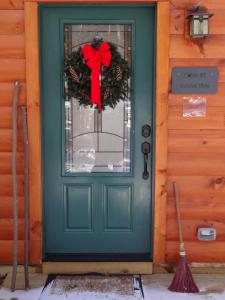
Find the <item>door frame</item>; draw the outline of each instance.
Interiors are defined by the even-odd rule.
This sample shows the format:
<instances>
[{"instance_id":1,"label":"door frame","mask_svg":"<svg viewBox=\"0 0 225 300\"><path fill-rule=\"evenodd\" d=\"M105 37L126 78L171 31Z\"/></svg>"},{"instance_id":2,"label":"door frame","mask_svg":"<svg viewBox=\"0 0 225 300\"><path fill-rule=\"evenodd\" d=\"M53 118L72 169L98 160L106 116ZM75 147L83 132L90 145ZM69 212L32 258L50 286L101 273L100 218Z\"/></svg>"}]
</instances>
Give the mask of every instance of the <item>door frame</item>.
<instances>
[{"instance_id":1,"label":"door frame","mask_svg":"<svg viewBox=\"0 0 225 300\"><path fill-rule=\"evenodd\" d=\"M97 0L95 1L83 0L81 4L88 3L111 4L126 3L127 5L137 3L143 4L156 3L156 77L155 106L155 139L154 143L155 147L153 181L154 198L153 201L153 264L165 263L166 237L166 204L167 194L166 190L167 174L167 163L168 107L169 75L169 0L147 0L143 1L131 0ZM42 264L42 198L42 172L41 168L42 164L41 141L40 102L40 75L39 52L39 28L38 5L41 3L81 3L81 0L24 0L25 26L26 75L27 110L28 126L29 154L29 187L30 219L30 260L31 264L38 265Z\"/></svg>"}]
</instances>

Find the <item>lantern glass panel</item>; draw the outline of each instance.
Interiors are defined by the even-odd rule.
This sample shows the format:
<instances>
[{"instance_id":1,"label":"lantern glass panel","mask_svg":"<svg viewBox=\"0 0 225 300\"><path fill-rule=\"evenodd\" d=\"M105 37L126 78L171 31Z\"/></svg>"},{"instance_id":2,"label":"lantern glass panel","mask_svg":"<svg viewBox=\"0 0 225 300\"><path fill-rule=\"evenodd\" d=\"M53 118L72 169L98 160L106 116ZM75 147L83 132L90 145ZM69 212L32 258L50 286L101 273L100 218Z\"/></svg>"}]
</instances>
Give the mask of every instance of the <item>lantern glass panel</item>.
<instances>
[{"instance_id":1,"label":"lantern glass panel","mask_svg":"<svg viewBox=\"0 0 225 300\"><path fill-rule=\"evenodd\" d=\"M207 36L209 31L208 24L208 15L196 15L192 17L190 25L190 34L193 38L197 38Z\"/></svg>"}]
</instances>

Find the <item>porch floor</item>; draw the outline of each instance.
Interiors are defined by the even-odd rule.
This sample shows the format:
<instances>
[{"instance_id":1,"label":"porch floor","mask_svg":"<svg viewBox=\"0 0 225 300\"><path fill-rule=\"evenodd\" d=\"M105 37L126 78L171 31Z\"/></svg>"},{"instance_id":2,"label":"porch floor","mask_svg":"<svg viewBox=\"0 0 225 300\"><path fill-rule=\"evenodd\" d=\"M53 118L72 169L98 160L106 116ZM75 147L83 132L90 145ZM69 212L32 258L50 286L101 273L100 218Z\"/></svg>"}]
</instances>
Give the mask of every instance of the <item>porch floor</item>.
<instances>
[{"instance_id":1,"label":"porch floor","mask_svg":"<svg viewBox=\"0 0 225 300\"><path fill-rule=\"evenodd\" d=\"M12 299L17 300L70 300L132 300L143 299L142 295L140 290L133 292L133 276L101 276L97 275L77 276L58 276L43 290L43 281L42 284L40 278L36 277L31 274L31 286L35 287L28 291L18 290L12 294L7 287L2 287L0 290L0 299L8 300ZM194 274L195 280L200 290L200 294L191 294L171 293L167 288L173 277L173 274L155 274L142 276L144 299L151 300L181 300L185 299L196 300L225 300L225 274ZM18 281L22 279L23 274L19 274Z\"/></svg>"}]
</instances>

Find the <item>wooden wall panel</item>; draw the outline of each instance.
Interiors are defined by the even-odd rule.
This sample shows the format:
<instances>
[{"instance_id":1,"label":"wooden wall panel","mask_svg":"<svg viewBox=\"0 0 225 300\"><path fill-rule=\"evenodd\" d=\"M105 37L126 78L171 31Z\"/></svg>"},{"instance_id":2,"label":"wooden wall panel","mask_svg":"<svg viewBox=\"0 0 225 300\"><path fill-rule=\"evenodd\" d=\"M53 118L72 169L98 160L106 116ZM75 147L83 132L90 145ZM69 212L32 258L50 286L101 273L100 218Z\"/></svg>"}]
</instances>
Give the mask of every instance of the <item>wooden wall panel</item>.
<instances>
[{"instance_id":1,"label":"wooden wall panel","mask_svg":"<svg viewBox=\"0 0 225 300\"><path fill-rule=\"evenodd\" d=\"M3 10L19 9L23 9L24 5L24 0L1 0L0 3L0 9Z\"/></svg>"},{"instance_id":2,"label":"wooden wall panel","mask_svg":"<svg viewBox=\"0 0 225 300\"><path fill-rule=\"evenodd\" d=\"M12 58L15 59L24 59L25 57L25 52L24 45L25 47L24 40L24 36L22 35L0 35L0 59ZM13 71L13 69L10 70Z\"/></svg>"},{"instance_id":3,"label":"wooden wall panel","mask_svg":"<svg viewBox=\"0 0 225 300\"><path fill-rule=\"evenodd\" d=\"M23 34L24 32L24 14L23 10L0 10L0 35L10 35Z\"/></svg>"},{"instance_id":4,"label":"wooden wall panel","mask_svg":"<svg viewBox=\"0 0 225 300\"><path fill-rule=\"evenodd\" d=\"M186 39L181 35L171 35L170 42L170 57L173 58L179 58L177 59L183 58L190 59L194 58L194 59L198 58L219 59L224 59L225 47L225 35L212 35L203 41L201 40L194 40L187 38Z\"/></svg>"},{"instance_id":5,"label":"wooden wall panel","mask_svg":"<svg viewBox=\"0 0 225 300\"><path fill-rule=\"evenodd\" d=\"M183 96L200 96L198 95L177 95L170 93L168 98L169 106L168 157L167 207L166 262L177 262L178 254L178 232L174 197L172 187L172 182L176 181L179 187L184 236L189 260L193 262L225 262L225 257L224 253L225 245L225 173L225 95L225 38L225 2L219 0L213 1L198 1L198 5L206 6L214 15L210 21L210 37L202 41L191 40L188 34L188 24L186 20L187 7L197 3L196 1L188 0L175 0L171 2L170 43L170 72L174 66L191 66L195 67L216 66L219 72L219 78L218 93L209 95L204 95L207 99L207 113L206 117L193 118L183 117ZM217 240L213 242L201 242L197 240L196 231L199 226L211 226L217 229Z\"/></svg>"},{"instance_id":6,"label":"wooden wall panel","mask_svg":"<svg viewBox=\"0 0 225 300\"><path fill-rule=\"evenodd\" d=\"M7 175L11 174L12 170L12 153L5 152L1 152L0 155L0 174L4 175L8 174ZM23 153L18 153L17 156L17 172L18 174L22 174L23 172Z\"/></svg>"},{"instance_id":7,"label":"wooden wall panel","mask_svg":"<svg viewBox=\"0 0 225 300\"><path fill-rule=\"evenodd\" d=\"M186 223L187 219L190 223L193 221L193 223L201 225L203 221L211 222L214 221L220 221L224 223L225 213L225 205L221 198L214 198L211 196L203 195L198 197L190 196L191 197L185 196L181 197L181 211L182 221ZM172 220L176 221L176 217L175 204L174 198L168 198L167 217L167 221ZM224 230L220 233L225 236ZM184 225L184 231L185 229L185 223Z\"/></svg>"},{"instance_id":8,"label":"wooden wall panel","mask_svg":"<svg viewBox=\"0 0 225 300\"><path fill-rule=\"evenodd\" d=\"M219 129L224 130L225 128L225 107L207 107L207 113L205 117L183 117L183 107L181 106L172 106L174 107L170 107L168 119L169 121L169 129L197 129L195 130L202 129Z\"/></svg>"},{"instance_id":9,"label":"wooden wall panel","mask_svg":"<svg viewBox=\"0 0 225 300\"><path fill-rule=\"evenodd\" d=\"M197 231L199 227L212 227L216 229L217 233L216 240L220 242L225 242L225 234L224 236L225 228L225 223L224 219L218 220L217 218L215 219L208 218L210 219L208 220L204 218L202 219L192 220L185 220L182 222L183 228L183 236L185 241L198 241L197 235ZM174 220L168 220L167 223L167 239L171 241L178 241L179 239L177 222L175 218ZM225 207L224 205L223 210Z\"/></svg>"},{"instance_id":10,"label":"wooden wall panel","mask_svg":"<svg viewBox=\"0 0 225 300\"><path fill-rule=\"evenodd\" d=\"M17 81L15 80L25 81L25 60L23 59L2 59L0 58L0 91L6 89L7 87L3 86L2 87L2 82L6 83L7 82L11 82L11 84L9 87L8 85L8 89L11 88L11 94L13 90L13 87L12 82ZM0 98L0 103L3 101L5 101L5 99ZM0 56L1 58L1 53L0 51ZM3 91L6 92L8 91ZM1 49L1 45L0 47Z\"/></svg>"},{"instance_id":11,"label":"wooden wall panel","mask_svg":"<svg viewBox=\"0 0 225 300\"><path fill-rule=\"evenodd\" d=\"M10 218L10 219L1 218L0 221L0 240L10 241L13 240L13 219ZM18 238L19 240L23 240L24 238L24 219L20 219L19 217L18 222Z\"/></svg>"},{"instance_id":12,"label":"wooden wall panel","mask_svg":"<svg viewBox=\"0 0 225 300\"><path fill-rule=\"evenodd\" d=\"M218 107L222 106L225 107L225 84L223 83L219 83L218 86L218 92L215 94L209 94L204 96L207 98L207 107L215 106ZM171 93L170 92L168 102L169 100L169 106L182 106L183 104L183 97L187 95L173 94ZM193 96L195 97L200 95L196 95L192 94L194 95L188 95L189 97Z\"/></svg>"},{"instance_id":13,"label":"wooden wall panel","mask_svg":"<svg viewBox=\"0 0 225 300\"><path fill-rule=\"evenodd\" d=\"M10 175L3 174L5 175L0 175L0 187L1 185L0 193L0 197L3 196L13 197L12 196L12 177L11 173ZM24 180L23 175L18 175L17 177L18 193L18 197L19 197L23 196L24 192Z\"/></svg>"},{"instance_id":14,"label":"wooden wall panel","mask_svg":"<svg viewBox=\"0 0 225 300\"><path fill-rule=\"evenodd\" d=\"M171 10L175 8L176 9L186 9L197 5L206 7L211 10L214 9L225 9L225 2L222 0L170 0L171 8Z\"/></svg>"},{"instance_id":15,"label":"wooden wall panel","mask_svg":"<svg viewBox=\"0 0 225 300\"><path fill-rule=\"evenodd\" d=\"M0 129L0 152L11 152L12 148L12 130L10 129ZM22 132L22 130L19 130L18 133L18 137L17 146L18 152L24 151L23 150Z\"/></svg>"},{"instance_id":16,"label":"wooden wall panel","mask_svg":"<svg viewBox=\"0 0 225 300\"><path fill-rule=\"evenodd\" d=\"M189 241L185 243L185 245L188 255L188 260L191 262L211 262L224 263L225 259L225 242L221 241L221 242L217 241L213 242L203 242L195 241L189 242ZM168 262L174 262L178 261L179 251L178 246L178 242L174 241L168 241L167 244L166 253L166 257Z\"/></svg>"},{"instance_id":17,"label":"wooden wall panel","mask_svg":"<svg viewBox=\"0 0 225 300\"><path fill-rule=\"evenodd\" d=\"M12 107L6 107L2 106L0 110L0 130L3 129L11 129L12 127ZM18 107L18 127L20 131L22 124L21 115L21 111Z\"/></svg>"},{"instance_id":18,"label":"wooden wall panel","mask_svg":"<svg viewBox=\"0 0 225 300\"><path fill-rule=\"evenodd\" d=\"M168 151L171 153L212 153L210 154L219 153L225 153L225 130L170 130L169 132Z\"/></svg>"},{"instance_id":19,"label":"wooden wall panel","mask_svg":"<svg viewBox=\"0 0 225 300\"><path fill-rule=\"evenodd\" d=\"M8 265L6 264L11 264L12 260L12 256L13 242L9 240L0 240L0 250L1 248L0 255L0 263L3 264ZM23 263L24 251L24 245L23 241L18 241L18 263L21 264Z\"/></svg>"},{"instance_id":20,"label":"wooden wall panel","mask_svg":"<svg viewBox=\"0 0 225 300\"><path fill-rule=\"evenodd\" d=\"M168 199L173 198L172 185L172 181L176 181L179 187L180 197L189 197L189 203L192 207L192 200L193 202L193 208L195 208L196 203L194 200L197 196L201 199L207 200L210 196L210 199L214 200L215 196L221 198L225 197L225 182L219 186L215 185L216 180L219 178L223 180L225 178L223 173L216 176L207 176L203 174L199 176L193 175L188 175L184 176L179 175L175 176L175 175L168 176L167 183Z\"/></svg>"},{"instance_id":21,"label":"wooden wall panel","mask_svg":"<svg viewBox=\"0 0 225 300\"><path fill-rule=\"evenodd\" d=\"M3 106L8 106L8 107L12 105L13 88L14 86L13 82L1 82L0 85L0 107ZM25 83L21 82L20 86L19 97L19 106L27 105L26 104L26 87ZM19 62L18 68L18 72L23 73L19 75L22 76L22 79L25 80L25 62L16 60L17 64ZM8 63L9 65L10 61L7 63L4 60L5 64L5 67L1 69L1 60L0 63L0 77L1 79L6 81L6 77L5 72L7 75L7 69L6 67ZM12 72L8 72L8 79L11 79L12 81L17 80L19 79L16 73L17 72L10 73ZM12 61L11 65L14 65Z\"/></svg>"},{"instance_id":22,"label":"wooden wall panel","mask_svg":"<svg viewBox=\"0 0 225 300\"><path fill-rule=\"evenodd\" d=\"M0 218L13 218L13 212L12 201L12 197L10 196L11 197L4 196L0 196ZM19 218L23 218L24 216L24 198L22 197L18 197L18 214Z\"/></svg>"},{"instance_id":23,"label":"wooden wall panel","mask_svg":"<svg viewBox=\"0 0 225 300\"><path fill-rule=\"evenodd\" d=\"M168 175L188 175L199 176L203 175L208 176L218 176L221 174L225 174L225 154L213 155L210 153L169 153L168 158L169 156L168 163Z\"/></svg>"}]
</instances>

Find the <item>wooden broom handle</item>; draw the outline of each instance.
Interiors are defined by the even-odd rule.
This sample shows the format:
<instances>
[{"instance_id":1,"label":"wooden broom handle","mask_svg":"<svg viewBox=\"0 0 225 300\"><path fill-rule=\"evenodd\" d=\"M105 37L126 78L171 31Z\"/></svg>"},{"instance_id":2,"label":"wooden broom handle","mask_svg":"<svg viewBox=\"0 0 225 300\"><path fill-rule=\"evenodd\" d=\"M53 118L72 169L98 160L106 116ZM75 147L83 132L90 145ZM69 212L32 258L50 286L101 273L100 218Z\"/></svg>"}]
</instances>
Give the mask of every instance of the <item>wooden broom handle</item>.
<instances>
[{"instance_id":1,"label":"wooden broom handle","mask_svg":"<svg viewBox=\"0 0 225 300\"><path fill-rule=\"evenodd\" d=\"M180 209L180 205L179 194L178 187L176 183L177 182L173 182L173 190L175 198L176 208L177 219L178 225L179 236L180 248L180 255L185 255L185 250L183 238L182 229L181 218Z\"/></svg>"}]
</instances>

